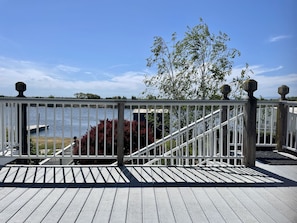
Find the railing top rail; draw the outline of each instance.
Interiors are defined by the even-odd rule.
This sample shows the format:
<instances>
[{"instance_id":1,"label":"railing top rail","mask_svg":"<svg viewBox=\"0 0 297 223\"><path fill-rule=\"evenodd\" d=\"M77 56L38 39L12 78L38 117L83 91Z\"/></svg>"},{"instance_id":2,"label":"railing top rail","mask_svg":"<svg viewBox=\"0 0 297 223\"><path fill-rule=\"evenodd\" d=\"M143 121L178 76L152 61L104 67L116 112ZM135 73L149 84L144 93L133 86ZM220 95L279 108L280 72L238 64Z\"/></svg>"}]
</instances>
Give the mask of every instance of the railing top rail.
<instances>
[{"instance_id":1,"label":"railing top rail","mask_svg":"<svg viewBox=\"0 0 297 223\"><path fill-rule=\"evenodd\" d=\"M242 101L222 100L127 100L126 103L126 105L165 105L163 106L170 105L241 105L245 103L247 101L243 100Z\"/></svg>"},{"instance_id":2,"label":"railing top rail","mask_svg":"<svg viewBox=\"0 0 297 223\"><path fill-rule=\"evenodd\" d=\"M291 106L297 106L297 101L281 101L284 102L288 105Z\"/></svg>"},{"instance_id":3,"label":"railing top rail","mask_svg":"<svg viewBox=\"0 0 297 223\"><path fill-rule=\"evenodd\" d=\"M197 105L215 105L219 106L236 105L242 105L247 102L244 100L215 100L155 100L133 99L87 99L65 98L32 98L10 97L0 97L0 103L17 103L40 104L71 104L94 105L98 104L111 105L116 105L121 102L124 102L126 106L179 106L188 105L192 106Z\"/></svg>"},{"instance_id":4,"label":"railing top rail","mask_svg":"<svg viewBox=\"0 0 297 223\"><path fill-rule=\"evenodd\" d=\"M61 98L63 99L57 98L32 98L10 97L2 97L1 99L0 97L0 102L4 103L9 102L13 102L18 103L22 102L23 103L27 103L38 104L36 103L45 104L117 104L117 103L122 100L103 99L86 99L66 98Z\"/></svg>"},{"instance_id":5,"label":"railing top rail","mask_svg":"<svg viewBox=\"0 0 297 223\"><path fill-rule=\"evenodd\" d=\"M0 100L3 103L10 102L21 103L19 102L28 103L56 104L60 103L63 104L116 104L122 102L129 106L138 105L238 105L243 104L247 101L245 100L189 100L155 100L135 99L137 100L131 99L87 99L65 98L32 98L28 97L24 98L18 97L1 97Z\"/></svg>"},{"instance_id":6,"label":"railing top rail","mask_svg":"<svg viewBox=\"0 0 297 223\"><path fill-rule=\"evenodd\" d=\"M297 101L293 101L281 100L265 101L260 100L256 102L258 103L256 104L261 105L272 105L276 106L280 103L287 104L289 106L297 106Z\"/></svg>"},{"instance_id":7,"label":"railing top rail","mask_svg":"<svg viewBox=\"0 0 297 223\"><path fill-rule=\"evenodd\" d=\"M277 106L279 103L279 101L270 101L258 100L257 103L259 105L273 105Z\"/></svg>"}]
</instances>

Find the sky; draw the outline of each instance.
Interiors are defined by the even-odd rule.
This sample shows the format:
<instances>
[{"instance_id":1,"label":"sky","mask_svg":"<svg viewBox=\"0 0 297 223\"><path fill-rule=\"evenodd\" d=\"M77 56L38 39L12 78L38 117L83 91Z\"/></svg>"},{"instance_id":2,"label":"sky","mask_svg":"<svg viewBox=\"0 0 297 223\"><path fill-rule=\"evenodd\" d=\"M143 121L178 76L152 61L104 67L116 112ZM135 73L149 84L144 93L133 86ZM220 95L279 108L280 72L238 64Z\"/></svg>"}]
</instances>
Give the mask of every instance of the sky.
<instances>
[{"instance_id":1,"label":"sky","mask_svg":"<svg viewBox=\"0 0 297 223\"><path fill-rule=\"evenodd\" d=\"M26 83L27 89L25 93L27 97L39 96L72 97L78 92L98 94L102 97L124 96L129 98L133 96L140 97L145 89L144 80L145 75L153 75L157 70L146 67L146 59L152 55L150 51L155 36L160 36L169 42L172 33L176 32L179 40L183 38L188 27L193 27L198 24L201 17L208 26L211 33L217 34L221 31L227 34L231 39L228 43L228 47L238 49L241 53L240 57L235 59L233 68L232 77L238 75L247 62L253 72L249 75L258 82L258 89L255 93L255 97L274 98L279 98L277 90L280 85L287 85L290 89L288 96L297 96L297 0L185 0L181 1L167 0L45 0L0 0L0 95L16 96L15 83L21 81Z\"/></svg>"}]
</instances>

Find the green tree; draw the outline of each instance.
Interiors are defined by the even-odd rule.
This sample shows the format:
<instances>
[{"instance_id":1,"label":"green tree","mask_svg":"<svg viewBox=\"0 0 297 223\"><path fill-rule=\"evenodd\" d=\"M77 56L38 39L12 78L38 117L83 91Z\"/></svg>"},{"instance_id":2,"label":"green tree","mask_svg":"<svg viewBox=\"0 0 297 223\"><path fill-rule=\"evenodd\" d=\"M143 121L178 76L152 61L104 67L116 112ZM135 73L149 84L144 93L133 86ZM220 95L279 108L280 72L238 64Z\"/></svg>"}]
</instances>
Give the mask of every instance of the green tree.
<instances>
[{"instance_id":1,"label":"green tree","mask_svg":"<svg viewBox=\"0 0 297 223\"><path fill-rule=\"evenodd\" d=\"M74 96L79 99L99 99L102 98L98 95L90 93L86 93L78 92L80 93L75 93Z\"/></svg>"},{"instance_id":2,"label":"green tree","mask_svg":"<svg viewBox=\"0 0 297 223\"><path fill-rule=\"evenodd\" d=\"M171 42L170 46L161 36L154 37L154 42L151 49L152 55L147 60L147 65L149 68L156 66L158 72L153 76L146 76L144 81L146 85L147 89L144 93L151 94L150 89L158 89L158 97L173 99L208 99L215 98L222 84L226 81L226 77L230 75L232 71L233 61L237 56L240 56L240 52L236 49L227 47L227 43L230 39L227 34L221 32L217 35L213 34L209 31L208 25L200 18L200 23L192 28L188 27L188 30L182 40L178 41L176 33L172 34ZM233 80L236 86L247 78L247 67L243 71L241 76Z\"/></svg>"}]
</instances>

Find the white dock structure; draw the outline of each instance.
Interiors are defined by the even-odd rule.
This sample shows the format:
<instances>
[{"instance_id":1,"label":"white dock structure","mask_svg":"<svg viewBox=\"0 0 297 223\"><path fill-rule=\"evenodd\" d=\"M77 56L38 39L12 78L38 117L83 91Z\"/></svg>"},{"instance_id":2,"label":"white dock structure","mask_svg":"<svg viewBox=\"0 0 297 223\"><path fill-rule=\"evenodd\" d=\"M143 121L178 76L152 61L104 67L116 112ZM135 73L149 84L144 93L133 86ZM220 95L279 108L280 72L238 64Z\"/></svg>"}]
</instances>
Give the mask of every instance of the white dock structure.
<instances>
[{"instance_id":1,"label":"white dock structure","mask_svg":"<svg viewBox=\"0 0 297 223\"><path fill-rule=\"evenodd\" d=\"M30 130L30 133L36 133L38 131L43 131L48 128L49 128L49 125L31 125L27 128L29 132Z\"/></svg>"}]
</instances>

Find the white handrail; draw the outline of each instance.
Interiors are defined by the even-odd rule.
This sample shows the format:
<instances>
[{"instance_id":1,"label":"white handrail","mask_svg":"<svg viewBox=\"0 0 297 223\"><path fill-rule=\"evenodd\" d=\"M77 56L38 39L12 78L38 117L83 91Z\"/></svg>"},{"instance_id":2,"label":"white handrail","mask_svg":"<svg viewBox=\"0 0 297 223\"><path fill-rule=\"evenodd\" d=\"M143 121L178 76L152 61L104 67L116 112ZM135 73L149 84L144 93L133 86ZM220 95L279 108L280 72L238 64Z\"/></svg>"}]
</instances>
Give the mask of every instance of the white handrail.
<instances>
[{"instance_id":1,"label":"white handrail","mask_svg":"<svg viewBox=\"0 0 297 223\"><path fill-rule=\"evenodd\" d=\"M214 130L222 130L223 125L224 126L227 126L229 122L237 119L242 116L243 116L243 113L240 113L240 114L226 121L221 123L221 124L214 127L213 128L206 131L198 135L186 142L185 142L178 146L172 149L171 149L165 153L153 159L146 163L148 165L150 165L162 159L170 157L171 154L180 150L184 147L189 143L191 143L198 139L203 138L204 135L209 135L207 134L213 133ZM192 158L196 158L198 157L192 156ZM221 154L220 157L222 157Z\"/></svg>"},{"instance_id":2,"label":"white handrail","mask_svg":"<svg viewBox=\"0 0 297 223\"><path fill-rule=\"evenodd\" d=\"M128 156L131 157L136 156L142 154L143 152L146 153L153 149L157 146L159 146L164 143L172 139L185 133L190 130L191 130L198 124L210 118L211 116L220 112L220 109L218 109L212 114L210 114L206 116L203 118L201 118L187 126L184 127L179 130L177 130L171 134L168 135L161 139L160 139L153 143L135 152ZM127 162L130 159L126 159Z\"/></svg>"}]
</instances>

